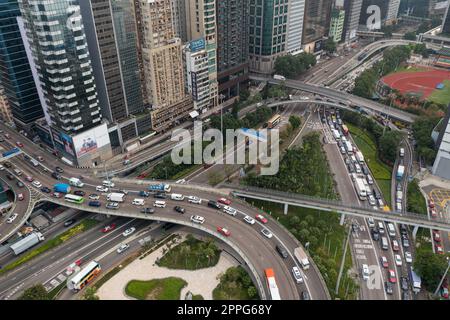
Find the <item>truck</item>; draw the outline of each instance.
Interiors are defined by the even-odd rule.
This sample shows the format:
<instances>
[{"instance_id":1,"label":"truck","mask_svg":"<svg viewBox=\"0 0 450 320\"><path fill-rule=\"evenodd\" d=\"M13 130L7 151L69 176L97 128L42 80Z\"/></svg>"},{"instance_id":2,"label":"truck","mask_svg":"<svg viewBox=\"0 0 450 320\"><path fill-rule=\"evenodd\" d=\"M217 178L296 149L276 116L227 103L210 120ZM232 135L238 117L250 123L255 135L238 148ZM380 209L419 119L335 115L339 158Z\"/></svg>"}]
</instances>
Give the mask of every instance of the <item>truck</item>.
<instances>
[{"instance_id":1,"label":"truck","mask_svg":"<svg viewBox=\"0 0 450 320\"><path fill-rule=\"evenodd\" d=\"M84 184L80 179L75 177L71 177L69 180L69 184L76 187L80 187L80 188L84 186Z\"/></svg>"},{"instance_id":2,"label":"truck","mask_svg":"<svg viewBox=\"0 0 450 320\"><path fill-rule=\"evenodd\" d=\"M124 202L125 193L110 193L108 194L107 195L107 199L108 201L117 202Z\"/></svg>"},{"instance_id":3,"label":"truck","mask_svg":"<svg viewBox=\"0 0 450 320\"><path fill-rule=\"evenodd\" d=\"M2 156L5 157L6 157L13 154L20 152L20 149L18 147L14 147L16 148L13 148L7 151L2 152Z\"/></svg>"},{"instance_id":4,"label":"truck","mask_svg":"<svg viewBox=\"0 0 450 320\"><path fill-rule=\"evenodd\" d=\"M308 257L302 247L298 247L294 249L294 255L298 261L301 265L304 270L310 269L309 268L310 265Z\"/></svg>"},{"instance_id":5,"label":"truck","mask_svg":"<svg viewBox=\"0 0 450 320\"><path fill-rule=\"evenodd\" d=\"M367 190L363 181L361 178L357 178L354 182L355 188L356 191L360 200L365 200L367 197Z\"/></svg>"},{"instance_id":6,"label":"truck","mask_svg":"<svg viewBox=\"0 0 450 320\"><path fill-rule=\"evenodd\" d=\"M401 180L403 177L404 172L405 168L403 165L399 165L397 171L396 176L397 180Z\"/></svg>"},{"instance_id":7,"label":"truck","mask_svg":"<svg viewBox=\"0 0 450 320\"><path fill-rule=\"evenodd\" d=\"M281 80L285 81L286 79L284 76L275 74L273 77L275 80Z\"/></svg>"},{"instance_id":8,"label":"truck","mask_svg":"<svg viewBox=\"0 0 450 320\"><path fill-rule=\"evenodd\" d=\"M334 129L332 129L332 131L333 135L336 140L339 140L341 136L338 130Z\"/></svg>"},{"instance_id":9,"label":"truck","mask_svg":"<svg viewBox=\"0 0 450 320\"><path fill-rule=\"evenodd\" d=\"M16 256L23 252L42 241L45 239L41 232L33 232L32 233L15 243L10 246L10 247Z\"/></svg>"},{"instance_id":10,"label":"truck","mask_svg":"<svg viewBox=\"0 0 450 320\"><path fill-rule=\"evenodd\" d=\"M414 271L413 267L411 266L410 265L409 272L410 280L412 287L414 293L419 293L421 289L421 279Z\"/></svg>"},{"instance_id":11,"label":"truck","mask_svg":"<svg viewBox=\"0 0 450 320\"><path fill-rule=\"evenodd\" d=\"M364 161L364 157L361 151L357 151L355 154L357 160L361 163L365 162Z\"/></svg>"},{"instance_id":12,"label":"truck","mask_svg":"<svg viewBox=\"0 0 450 320\"><path fill-rule=\"evenodd\" d=\"M149 185L148 190L156 192L170 192L171 190L171 189L170 185L161 183L159 184L155 184Z\"/></svg>"},{"instance_id":13,"label":"truck","mask_svg":"<svg viewBox=\"0 0 450 320\"><path fill-rule=\"evenodd\" d=\"M67 194L71 192L71 188L69 184L61 183L57 183L59 184L54 184L53 188L54 192L63 193Z\"/></svg>"}]
</instances>

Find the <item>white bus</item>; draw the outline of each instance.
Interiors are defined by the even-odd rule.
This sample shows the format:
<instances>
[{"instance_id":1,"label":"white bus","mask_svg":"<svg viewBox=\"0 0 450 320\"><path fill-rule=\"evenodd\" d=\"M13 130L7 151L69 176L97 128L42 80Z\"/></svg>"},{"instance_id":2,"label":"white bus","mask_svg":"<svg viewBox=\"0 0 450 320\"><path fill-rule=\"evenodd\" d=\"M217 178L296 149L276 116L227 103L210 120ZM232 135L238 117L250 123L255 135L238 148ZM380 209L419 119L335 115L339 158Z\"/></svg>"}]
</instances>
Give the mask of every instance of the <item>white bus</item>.
<instances>
[{"instance_id":1,"label":"white bus","mask_svg":"<svg viewBox=\"0 0 450 320\"><path fill-rule=\"evenodd\" d=\"M99 263L95 261L91 261L89 264L73 277L67 281L67 288L76 292L80 290L90 282L101 272L101 268Z\"/></svg>"},{"instance_id":2,"label":"white bus","mask_svg":"<svg viewBox=\"0 0 450 320\"><path fill-rule=\"evenodd\" d=\"M278 287L276 283L275 276L273 269L269 268L270 269L265 269L265 273L267 282L271 296L272 300L281 300L281 298L279 292Z\"/></svg>"},{"instance_id":3,"label":"white bus","mask_svg":"<svg viewBox=\"0 0 450 320\"><path fill-rule=\"evenodd\" d=\"M70 194L66 194L65 196L65 200L68 202L74 203L81 204L84 202L84 198L80 196Z\"/></svg>"}]
</instances>

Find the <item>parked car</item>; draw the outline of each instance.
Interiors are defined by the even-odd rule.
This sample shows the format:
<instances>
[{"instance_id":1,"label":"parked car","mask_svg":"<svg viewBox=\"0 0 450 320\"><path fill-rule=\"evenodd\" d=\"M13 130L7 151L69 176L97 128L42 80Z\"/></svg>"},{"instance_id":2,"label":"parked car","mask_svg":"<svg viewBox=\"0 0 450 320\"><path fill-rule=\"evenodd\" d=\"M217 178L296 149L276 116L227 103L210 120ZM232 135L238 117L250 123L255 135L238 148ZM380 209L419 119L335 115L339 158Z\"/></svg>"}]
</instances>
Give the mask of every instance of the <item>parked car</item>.
<instances>
[{"instance_id":1,"label":"parked car","mask_svg":"<svg viewBox=\"0 0 450 320\"><path fill-rule=\"evenodd\" d=\"M392 242L392 247L393 251L399 251L399 245L397 240L393 239Z\"/></svg>"},{"instance_id":2,"label":"parked car","mask_svg":"<svg viewBox=\"0 0 450 320\"><path fill-rule=\"evenodd\" d=\"M411 263L413 262L412 255L409 251L405 251L404 254L405 260L407 263Z\"/></svg>"}]
</instances>

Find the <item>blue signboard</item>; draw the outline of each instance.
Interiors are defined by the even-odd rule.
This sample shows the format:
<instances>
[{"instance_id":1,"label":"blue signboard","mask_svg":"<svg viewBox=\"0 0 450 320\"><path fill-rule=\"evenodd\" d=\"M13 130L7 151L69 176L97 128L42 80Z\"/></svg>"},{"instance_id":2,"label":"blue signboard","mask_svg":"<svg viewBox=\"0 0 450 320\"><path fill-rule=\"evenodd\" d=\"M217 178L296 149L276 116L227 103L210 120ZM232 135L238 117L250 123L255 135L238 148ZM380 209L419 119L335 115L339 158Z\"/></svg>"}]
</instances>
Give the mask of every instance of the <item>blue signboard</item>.
<instances>
[{"instance_id":1,"label":"blue signboard","mask_svg":"<svg viewBox=\"0 0 450 320\"><path fill-rule=\"evenodd\" d=\"M190 42L190 48L191 52L194 52L199 51L205 49L205 42L204 38L199 38L201 39L194 40Z\"/></svg>"}]
</instances>

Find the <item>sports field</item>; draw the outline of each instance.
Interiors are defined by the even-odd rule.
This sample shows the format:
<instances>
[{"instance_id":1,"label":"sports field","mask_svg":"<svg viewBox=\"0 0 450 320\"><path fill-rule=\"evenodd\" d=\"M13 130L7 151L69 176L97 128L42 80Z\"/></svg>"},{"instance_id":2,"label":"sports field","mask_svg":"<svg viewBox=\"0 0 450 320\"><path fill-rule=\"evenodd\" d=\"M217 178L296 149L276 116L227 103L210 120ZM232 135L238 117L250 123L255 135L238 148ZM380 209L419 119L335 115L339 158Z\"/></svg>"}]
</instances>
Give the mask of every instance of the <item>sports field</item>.
<instances>
[{"instance_id":1,"label":"sports field","mask_svg":"<svg viewBox=\"0 0 450 320\"><path fill-rule=\"evenodd\" d=\"M391 88L397 89L404 95L415 95L424 100L426 99L437 103L446 104L450 103L450 71L431 69L416 72L404 71L391 74L382 78L382 81ZM436 89L436 86L441 83L445 86L441 89Z\"/></svg>"}]
</instances>

